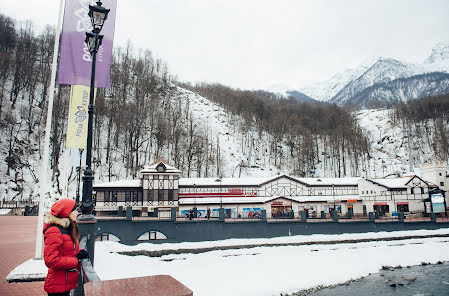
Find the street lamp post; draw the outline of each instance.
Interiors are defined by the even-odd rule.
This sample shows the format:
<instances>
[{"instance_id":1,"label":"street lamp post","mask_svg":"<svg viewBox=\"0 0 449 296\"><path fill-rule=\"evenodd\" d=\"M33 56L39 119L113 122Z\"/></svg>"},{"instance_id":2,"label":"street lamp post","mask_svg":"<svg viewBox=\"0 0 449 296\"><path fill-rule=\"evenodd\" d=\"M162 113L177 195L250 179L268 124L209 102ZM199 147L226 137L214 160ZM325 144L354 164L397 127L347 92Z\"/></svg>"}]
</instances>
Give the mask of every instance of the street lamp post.
<instances>
[{"instance_id":1,"label":"street lamp post","mask_svg":"<svg viewBox=\"0 0 449 296\"><path fill-rule=\"evenodd\" d=\"M336 204L335 197L334 184L332 184L332 188L333 204L333 212L337 211L336 210ZM335 215L334 213L333 215Z\"/></svg>"},{"instance_id":2,"label":"street lamp post","mask_svg":"<svg viewBox=\"0 0 449 296\"><path fill-rule=\"evenodd\" d=\"M92 188L93 175L91 166L92 158L92 143L93 123L95 79L96 55L99 48L102 43L103 35L99 34L110 10L100 6L103 4L99 1L97 1L97 5L93 6L89 5L89 12L88 14L91 19L92 27L92 32L86 32L86 36L85 41L92 56L91 80L90 85L90 93L88 111L88 130L86 152L86 168L83 177L83 188L81 210L82 214L79 218L80 221L88 221L95 220L92 214L93 209Z\"/></svg>"},{"instance_id":3,"label":"street lamp post","mask_svg":"<svg viewBox=\"0 0 449 296\"><path fill-rule=\"evenodd\" d=\"M81 237L85 236L88 238L86 248L90 256L92 264L94 261L95 225L96 222L95 217L92 213L93 209L92 189L93 175L91 166L92 162L92 137L93 129L94 99L95 77L96 55L102 42L103 36L99 34L110 10L101 6L102 3L98 0L97 5L93 6L89 5L89 10L88 14L91 19L92 27L92 32L86 32L85 42L92 57L90 92L88 111L88 130L86 150L86 167L82 179L83 182L81 207L81 215L77 217Z\"/></svg>"},{"instance_id":4,"label":"street lamp post","mask_svg":"<svg viewBox=\"0 0 449 296\"><path fill-rule=\"evenodd\" d=\"M80 198L80 191L81 175L82 161L82 157L83 149L79 149L80 157L80 163L78 167L76 168L77 174L77 184L76 197L75 202L76 200L76 204L79 204Z\"/></svg>"},{"instance_id":5,"label":"street lamp post","mask_svg":"<svg viewBox=\"0 0 449 296\"><path fill-rule=\"evenodd\" d=\"M88 14L91 19L92 27L92 32L86 32L86 36L85 41L92 56L91 80L90 87L90 93L88 111L88 129L86 153L86 168L83 177L83 186L81 210L82 214L79 218L80 221L85 221L94 220L92 213L93 209L92 188L93 175L91 166L92 158L92 138L93 128L94 98L95 78L96 56L98 50L102 42L103 36L99 34L110 10L101 6L102 3L98 0L97 5L93 6L89 5L89 12Z\"/></svg>"},{"instance_id":6,"label":"street lamp post","mask_svg":"<svg viewBox=\"0 0 449 296\"><path fill-rule=\"evenodd\" d=\"M220 208L222 208L222 176L218 176L220 177L214 181L219 182L219 187L220 203Z\"/></svg>"}]
</instances>

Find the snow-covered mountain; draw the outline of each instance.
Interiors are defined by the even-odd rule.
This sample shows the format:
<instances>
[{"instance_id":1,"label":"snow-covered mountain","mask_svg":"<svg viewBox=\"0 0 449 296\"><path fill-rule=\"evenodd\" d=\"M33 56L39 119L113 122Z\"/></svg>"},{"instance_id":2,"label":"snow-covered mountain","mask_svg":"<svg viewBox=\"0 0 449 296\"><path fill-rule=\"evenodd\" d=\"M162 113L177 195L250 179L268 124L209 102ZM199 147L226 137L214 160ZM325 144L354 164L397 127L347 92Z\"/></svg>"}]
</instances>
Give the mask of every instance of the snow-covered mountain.
<instances>
[{"instance_id":1,"label":"snow-covered mountain","mask_svg":"<svg viewBox=\"0 0 449 296\"><path fill-rule=\"evenodd\" d=\"M409 77L417 74L411 67L399 61L392 59L379 59L378 61L357 78L347 84L335 95L329 101L338 105L342 105L353 102L353 98L368 88L378 83L386 83L396 79Z\"/></svg>"},{"instance_id":2,"label":"snow-covered mountain","mask_svg":"<svg viewBox=\"0 0 449 296\"><path fill-rule=\"evenodd\" d=\"M374 60L369 60L364 63L358 67L353 69L347 69L340 73L335 74L328 80L314 83L306 87L300 88L297 90L318 101L329 101L333 97L346 85L364 73L374 62Z\"/></svg>"},{"instance_id":3,"label":"snow-covered mountain","mask_svg":"<svg viewBox=\"0 0 449 296\"><path fill-rule=\"evenodd\" d=\"M351 103L363 108L371 108L380 105L387 105L395 103L404 102L408 100L449 93L449 74L441 72L433 72L431 73L417 75L405 78L400 78L390 81L377 83L362 90L350 96L350 100L345 101L345 97L341 96L336 99L335 97L330 101L339 105L343 105L347 103Z\"/></svg>"},{"instance_id":4,"label":"snow-covered mountain","mask_svg":"<svg viewBox=\"0 0 449 296\"><path fill-rule=\"evenodd\" d=\"M317 100L330 102L339 105L354 104L364 108L369 107L374 100L378 104L410 100L425 96L447 93L447 77L440 74L434 74L434 72L449 73L449 43L440 43L432 49L430 56L421 64L416 64L406 63L390 58L380 58L373 61L368 61L354 69L348 69L341 73L335 75L326 81L316 83L298 90L308 96ZM430 82L432 84L428 87L424 86Z\"/></svg>"}]
</instances>

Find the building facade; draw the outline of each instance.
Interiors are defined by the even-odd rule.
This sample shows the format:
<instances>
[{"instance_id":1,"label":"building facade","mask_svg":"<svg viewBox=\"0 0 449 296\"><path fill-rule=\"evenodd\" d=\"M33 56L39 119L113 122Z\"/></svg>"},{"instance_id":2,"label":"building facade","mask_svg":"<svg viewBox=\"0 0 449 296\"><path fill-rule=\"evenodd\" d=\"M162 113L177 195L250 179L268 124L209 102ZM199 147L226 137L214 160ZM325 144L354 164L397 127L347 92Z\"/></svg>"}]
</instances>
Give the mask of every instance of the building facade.
<instances>
[{"instance_id":1,"label":"building facade","mask_svg":"<svg viewBox=\"0 0 449 296\"><path fill-rule=\"evenodd\" d=\"M144 167L139 180L125 180L94 185L97 216L104 212L117 211L118 206L127 207L131 206L138 215L145 216L170 217L171 208L176 208L179 216L185 216L192 209L201 218L209 213L213 217L218 217L220 208L224 208L225 216L231 218L258 218L262 210L266 211L268 217L289 217L293 214L296 218L302 210L309 217L320 217L324 214L328 214L334 209L343 215L350 213L356 215L366 215L370 212L377 212L381 215L394 215L398 212L425 213L426 207L424 200L429 197L429 191L439 187L435 184L415 175L401 177L372 179L360 178L298 178L286 175L280 175L268 178L180 178L181 172L161 158L154 163Z\"/></svg>"}]
</instances>

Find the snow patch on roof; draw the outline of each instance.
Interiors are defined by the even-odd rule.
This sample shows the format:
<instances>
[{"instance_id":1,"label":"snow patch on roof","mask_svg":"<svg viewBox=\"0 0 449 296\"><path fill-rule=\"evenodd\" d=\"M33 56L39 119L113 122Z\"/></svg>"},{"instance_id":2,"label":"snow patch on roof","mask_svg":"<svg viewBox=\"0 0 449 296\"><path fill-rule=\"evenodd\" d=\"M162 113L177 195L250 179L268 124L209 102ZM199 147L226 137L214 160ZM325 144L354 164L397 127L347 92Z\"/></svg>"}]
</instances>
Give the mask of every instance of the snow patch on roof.
<instances>
[{"instance_id":1,"label":"snow patch on roof","mask_svg":"<svg viewBox=\"0 0 449 296\"><path fill-rule=\"evenodd\" d=\"M140 179L136 179L138 180L120 180L111 182L96 184L93 185L94 188L106 188L125 187L142 187L142 183Z\"/></svg>"}]
</instances>

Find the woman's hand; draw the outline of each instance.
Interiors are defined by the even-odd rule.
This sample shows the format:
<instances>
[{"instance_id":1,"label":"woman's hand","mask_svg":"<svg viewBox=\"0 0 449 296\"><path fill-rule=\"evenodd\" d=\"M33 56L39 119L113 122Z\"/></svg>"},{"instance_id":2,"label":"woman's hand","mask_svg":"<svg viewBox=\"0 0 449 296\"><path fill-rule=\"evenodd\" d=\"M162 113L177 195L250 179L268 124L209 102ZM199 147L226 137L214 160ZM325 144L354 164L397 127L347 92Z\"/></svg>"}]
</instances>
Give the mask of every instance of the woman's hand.
<instances>
[{"instance_id":1,"label":"woman's hand","mask_svg":"<svg viewBox=\"0 0 449 296\"><path fill-rule=\"evenodd\" d=\"M88 253L85 249L81 249L76 255L76 257L79 259L77 260L87 259L85 258L90 258Z\"/></svg>"}]
</instances>

